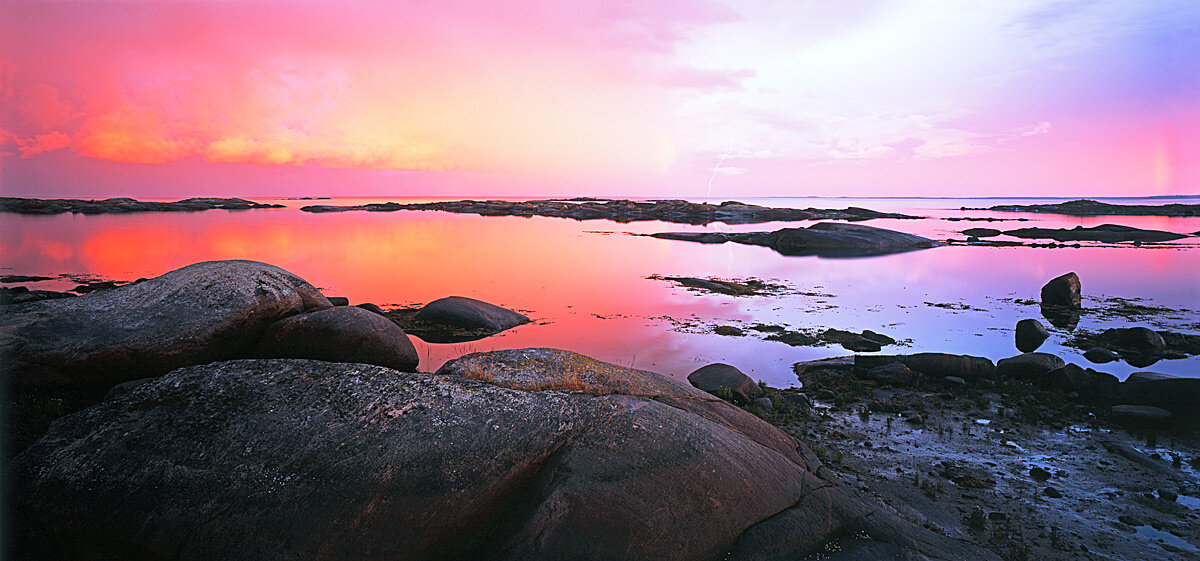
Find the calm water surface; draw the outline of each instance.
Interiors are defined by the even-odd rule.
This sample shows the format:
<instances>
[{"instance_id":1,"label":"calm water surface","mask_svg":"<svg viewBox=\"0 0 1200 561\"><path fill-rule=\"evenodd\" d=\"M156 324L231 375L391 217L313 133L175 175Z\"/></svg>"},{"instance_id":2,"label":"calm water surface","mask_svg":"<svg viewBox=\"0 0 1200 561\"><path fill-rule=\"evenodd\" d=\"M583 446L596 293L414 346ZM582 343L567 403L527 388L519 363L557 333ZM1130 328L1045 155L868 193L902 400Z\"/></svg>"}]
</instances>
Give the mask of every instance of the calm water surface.
<instances>
[{"instance_id":1,"label":"calm water surface","mask_svg":"<svg viewBox=\"0 0 1200 561\"><path fill-rule=\"evenodd\" d=\"M1018 319L1040 316L1036 302L1041 286L1049 279L1072 270L1081 276L1086 310L1078 329L1141 325L1200 334L1200 238L1190 238L1170 248L1084 247L1080 249L948 247L871 258L784 257L767 248L731 244L705 245L626 235L667 231L764 231L810 223L692 226L654 222L624 224L551 218L491 217L431 212L309 214L298 209L307 204L357 204L402 199L264 200L288 205L289 209L117 215L0 216L0 272L7 274L89 274L123 281L154 276L201 260L248 259L272 263L304 277L328 294L386 306L420 304L448 295L469 296L522 311L536 322L478 342L442 345L415 341L426 371L469 351L536 346L559 347L616 363L682 377L710 361L732 363L753 377L783 388L797 383L789 365L797 361L849 354L839 347L792 347L753 336L729 337L712 334L710 326L767 323L802 329L876 330L903 341L883 352L900 353L928 351L970 354L999 359L1016 354L1012 329ZM958 210L962 208L1049 201L918 199L804 199L742 199L770 206L833 208L856 206L930 217L922 220L873 220L865 224L947 240L966 228L1070 227L1112 223L1184 233L1200 231L1200 218L1124 217L1087 218ZM792 293L762 298L699 294L647 277L651 275L768 279L791 287ZM1200 378L1200 358L1164 361L1141 369L1121 363L1089 365L1079 351L1062 345L1070 332L1056 329L1041 350L1122 377L1140 369ZM1172 311L1138 318L1112 318L1100 313L1116 296ZM953 222L940 219L963 216L1031 219L1027 222ZM69 289L73 281L44 281L37 288Z\"/></svg>"}]
</instances>

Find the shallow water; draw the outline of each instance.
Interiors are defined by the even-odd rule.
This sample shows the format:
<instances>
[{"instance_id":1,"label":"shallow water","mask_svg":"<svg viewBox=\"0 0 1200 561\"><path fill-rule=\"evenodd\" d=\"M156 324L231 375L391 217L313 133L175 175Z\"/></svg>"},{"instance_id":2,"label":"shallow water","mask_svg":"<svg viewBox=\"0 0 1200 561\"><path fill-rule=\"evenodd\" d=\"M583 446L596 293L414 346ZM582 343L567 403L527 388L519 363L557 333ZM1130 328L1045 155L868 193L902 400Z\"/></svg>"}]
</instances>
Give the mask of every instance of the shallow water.
<instances>
[{"instance_id":1,"label":"shallow water","mask_svg":"<svg viewBox=\"0 0 1200 561\"><path fill-rule=\"evenodd\" d=\"M535 346L566 348L619 364L681 376L711 361L733 364L755 378L783 388L796 383L789 365L797 361L848 354L842 347L792 347L757 336L731 337L710 333L711 325L779 324L799 329L869 329L893 336L904 345L884 347L885 354L930 351L971 354L998 359L1016 354L1012 329L1018 319L1041 316L1035 301L1044 282L1072 270L1081 276L1086 310L1078 329L1140 325L1200 333L1200 238L1188 238L1167 248L1092 246L1059 249L951 246L871 258L784 257L767 248L732 244L706 245L625 235L669 231L765 231L811 223L692 226L657 222L621 223L550 218L485 217L437 212L357 212L313 214L298 210L308 204L357 204L402 199L260 200L288 205L287 209L115 215L0 216L0 274L88 274L120 280L150 277L200 260L249 259L272 263L300 275L330 294L382 305L415 305L448 295L470 296L525 312L536 322L481 341L445 345L417 343L423 370L432 370L448 359L470 351ZM864 224L946 239L967 228L1071 227L1112 223L1184 233L1200 231L1200 218L1090 217L963 211L958 208L1047 201L920 199L805 199L742 199L770 206L837 208L853 206L925 216L924 220L872 220ZM649 277L653 275L770 279L793 288L793 293L775 296L741 297L695 293ZM1051 327L1051 337L1040 350L1120 377L1141 369L1200 378L1200 358L1162 361L1140 369L1121 362L1091 366L1077 350L1062 345L1069 332ZM1096 313L1115 297L1141 300L1136 303L1173 310L1133 319ZM1031 219L1026 222L951 222L939 218L964 216ZM63 291L75 283L55 280L30 286ZM1199 201L1117 201L1125 204Z\"/></svg>"}]
</instances>

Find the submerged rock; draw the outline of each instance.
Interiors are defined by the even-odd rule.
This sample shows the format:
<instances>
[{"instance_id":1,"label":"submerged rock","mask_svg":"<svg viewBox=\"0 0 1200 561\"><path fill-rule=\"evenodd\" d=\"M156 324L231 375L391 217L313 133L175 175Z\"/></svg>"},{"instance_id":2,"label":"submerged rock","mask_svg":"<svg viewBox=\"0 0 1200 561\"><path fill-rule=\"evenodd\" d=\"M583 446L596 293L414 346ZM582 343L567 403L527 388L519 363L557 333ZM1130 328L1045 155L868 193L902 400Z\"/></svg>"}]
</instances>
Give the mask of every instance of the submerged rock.
<instances>
[{"instance_id":1,"label":"submerged rock","mask_svg":"<svg viewBox=\"0 0 1200 561\"><path fill-rule=\"evenodd\" d=\"M517 390L449 372L437 375L406 373L374 366L298 360L243 360L184 368L63 419L12 463L12 495L24 557L90 560L129 557L186 561L206 559L461 559L532 560L569 559L692 560L794 558L818 553L833 538L860 533L900 554L938 560L996 558L988 552L915 526L856 498L803 446L774 427L728 404L685 391L645 397L613 392L600 381L582 389L546 370L546 361L523 367L519 355L493 360L528 381L546 373L544 391Z\"/></svg>"},{"instance_id":2,"label":"submerged rock","mask_svg":"<svg viewBox=\"0 0 1200 561\"><path fill-rule=\"evenodd\" d=\"M771 232L727 233L718 238L714 236L701 239L693 233L681 233L671 232L651 234L651 237L706 243L722 243L726 241L742 244L769 247L784 255L797 256L851 257L881 255L936 247L944 244L920 236L857 224L821 222L806 228L788 228Z\"/></svg>"},{"instance_id":3,"label":"submerged rock","mask_svg":"<svg viewBox=\"0 0 1200 561\"><path fill-rule=\"evenodd\" d=\"M452 296L439 299L426 305L417 312L416 319L425 322L446 324L470 329L474 328L497 332L505 330L531 321L527 316L480 300L457 296Z\"/></svg>"},{"instance_id":4,"label":"submerged rock","mask_svg":"<svg viewBox=\"0 0 1200 561\"><path fill-rule=\"evenodd\" d=\"M1171 241L1185 238L1189 235L1155 230L1146 230L1120 225L1107 224L1089 228L1079 226L1069 229L1023 228L1002 232L1006 235L1019 238L1046 239L1052 239L1060 242L1067 241L1094 241L1111 243L1124 242L1152 242Z\"/></svg>"}]
</instances>

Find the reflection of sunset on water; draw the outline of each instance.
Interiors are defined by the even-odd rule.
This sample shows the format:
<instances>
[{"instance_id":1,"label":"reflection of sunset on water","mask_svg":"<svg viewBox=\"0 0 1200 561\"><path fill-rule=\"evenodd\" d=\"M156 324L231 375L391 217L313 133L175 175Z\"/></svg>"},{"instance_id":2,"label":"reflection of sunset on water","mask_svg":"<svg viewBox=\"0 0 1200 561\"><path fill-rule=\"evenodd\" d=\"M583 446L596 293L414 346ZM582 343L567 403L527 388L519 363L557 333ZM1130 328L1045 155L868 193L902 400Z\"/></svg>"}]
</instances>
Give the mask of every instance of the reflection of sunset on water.
<instances>
[{"instance_id":1,"label":"reflection of sunset on water","mask_svg":"<svg viewBox=\"0 0 1200 561\"><path fill-rule=\"evenodd\" d=\"M300 212L294 200L286 210L115 215L1 216L5 271L23 274L85 273L121 280L151 277L202 260L245 259L268 262L298 274L331 295L388 306L419 305L447 295L469 296L524 312L536 321L491 338L469 343L429 345L415 340L425 370L466 352L529 346L561 347L617 363L683 376L705 362L729 362L756 377L786 386L794 381L789 365L800 360L847 354L841 347L792 347L754 337L723 337L710 333L711 326L770 323L802 329L871 329L912 341L910 347L889 347L884 352L945 351L1001 358L1012 355L1010 327L1020 318L1037 316L1036 307L1021 307L1001 299L1035 299L1044 281L1070 270L1080 274L1086 298L1110 297L1143 298L1166 307L1195 308L1200 299L1193 279L1200 276L1200 261L1190 256L1192 250L1097 247L1077 249L950 247L865 259L786 258L764 247L696 244L626 235L677 230L755 231L806 225L802 223L703 227L647 222L628 224L548 218L484 217L436 212L353 212L316 215ZM761 298L698 294L646 277L653 275L776 279L801 292L830 293L829 300L796 294ZM1200 231L1200 219L1033 216L1040 227L1067 227L1113 222L1174 231ZM944 239L970 224L932 220L877 220L871 224ZM1078 351L1057 345L1066 334L1054 336L1046 348L1082 364ZM1160 362L1154 369L1179 373L1190 360ZM956 311L933 307L929 303L964 303L975 310ZM71 281L47 281L44 288L70 289ZM920 216L962 213L920 208ZM1031 223L1005 222L999 228L1025 227ZM668 318L694 324L679 329ZM1122 376L1120 365L1104 367Z\"/></svg>"}]
</instances>

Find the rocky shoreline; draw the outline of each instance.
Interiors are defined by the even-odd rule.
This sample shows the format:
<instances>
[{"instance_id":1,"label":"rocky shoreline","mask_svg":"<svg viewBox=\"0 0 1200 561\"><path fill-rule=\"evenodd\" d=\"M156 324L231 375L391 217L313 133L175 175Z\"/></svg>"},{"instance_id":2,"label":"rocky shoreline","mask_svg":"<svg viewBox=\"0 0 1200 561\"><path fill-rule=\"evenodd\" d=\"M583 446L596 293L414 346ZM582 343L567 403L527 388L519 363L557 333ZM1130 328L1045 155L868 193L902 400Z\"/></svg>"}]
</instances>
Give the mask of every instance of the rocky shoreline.
<instances>
[{"instance_id":1,"label":"rocky shoreline","mask_svg":"<svg viewBox=\"0 0 1200 561\"><path fill-rule=\"evenodd\" d=\"M349 305L280 268L248 261L202 262L152 279L88 290L79 296L5 305L0 320L0 356L14 403L7 425L26 431L10 463L17 556L34 559L176 558L343 558L652 559L982 559L1170 558L1199 551L1200 504L1198 427L1200 380L1143 373L1124 381L1035 351L1044 339L1034 319L1017 328L1018 355L1002 360L944 354L860 355L796 364L802 390L778 390L753 381L728 364L705 365L683 381L555 349L519 349L469 354L426 373L402 325L409 320L493 333L530 321L516 312L461 297L445 297L401 318L370 304ZM786 289L761 282L661 277L692 289L730 293ZM1065 275L1048 283L1041 300L1049 307L1079 306L1077 276ZM827 330L821 336L844 345L862 340L885 344L882 334ZM1136 435L1172 440L1169 452L1145 452ZM1120 507L1092 521L1078 515L1102 499ZM1152 336L1138 331L1095 338L1130 345Z\"/></svg>"},{"instance_id":2,"label":"rocky shoreline","mask_svg":"<svg viewBox=\"0 0 1200 561\"><path fill-rule=\"evenodd\" d=\"M488 200L484 201L469 200L405 204L392 202L350 206L314 205L302 207L303 211L315 213L358 211L384 212L405 211L439 211L487 216L555 217L579 220L608 220L623 223L642 221L658 221L697 225L714 223L745 224L780 221L829 220L859 221L882 218L901 219L918 219L919 217L852 207L844 209L801 209L766 207L727 200L719 204L697 203L681 200L660 200L644 201L580 198L515 201Z\"/></svg>"},{"instance_id":3,"label":"rocky shoreline","mask_svg":"<svg viewBox=\"0 0 1200 561\"><path fill-rule=\"evenodd\" d=\"M190 212L212 210L238 210L284 208L284 205L259 203L239 198L191 198L173 202L154 202L140 201L130 198L112 198L100 200L66 199L47 199L0 197L0 212L23 214L45 215L66 213L85 214L113 214L141 212Z\"/></svg>"}]
</instances>

